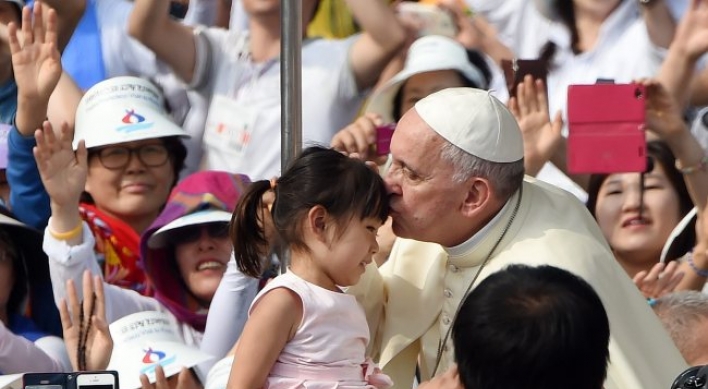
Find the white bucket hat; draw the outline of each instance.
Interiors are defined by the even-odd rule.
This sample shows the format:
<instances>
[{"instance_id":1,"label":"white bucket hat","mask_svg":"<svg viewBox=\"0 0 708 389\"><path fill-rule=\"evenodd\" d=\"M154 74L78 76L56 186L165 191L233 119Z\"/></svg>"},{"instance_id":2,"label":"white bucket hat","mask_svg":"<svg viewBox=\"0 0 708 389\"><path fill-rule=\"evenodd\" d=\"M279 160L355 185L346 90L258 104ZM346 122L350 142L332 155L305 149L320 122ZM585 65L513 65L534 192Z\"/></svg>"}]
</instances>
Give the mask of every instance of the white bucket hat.
<instances>
[{"instance_id":1,"label":"white bucket hat","mask_svg":"<svg viewBox=\"0 0 708 389\"><path fill-rule=\"evenodd\" d=\"M72 148L77 149L79 141L83 139L87 148L172 136L189 137L186 131L171 121L164 110L162 93L149 81L135 77L114 77L99 83L90 88L82 98L77 109L75 132Z\"/></svg>"},{"instance_id":2,"label":"white bucket hat","mask_svg":"<svg viewBox=\"0 0 708 389\"><path fill-rule=\"evenodd\" d=\"M229 223L232 217L232 213L221 210L213 209L207 209L205 210L185 215L167 224L155 232L148 240L148 247L153 249L168 246L168 235L166 232L187 226L211 223Z\"/></svg>"},{"instance_id":3,"label":"white bucket hat","mask_svg":"<svg viewBox=\"0 0 708 389\"><path fill-rule=\"evenodd\" d=\"M417 39L409 49L404 68L372 95L365 110L380 115L385 123L391 123L395 121L393 114L394 98L404 82L413 76L422 73L443 70L457 70L466 78L479 86L485 85L486 81L482 72L469 61L466 50L462 45L453 39L442 36L431 35Z\"/></svg>"},{"instance_id":4,"label":"white bucket hat","mask_svg":"<svg viewBox=\"0 0 708 389\"><path fill-rule=\"evenodd\" d=\"M166 378L179 373L182 368L191 368L213 357L192 346L187 346L178 334L178 325L173 317L164 312L150 311L144 311L127 316L110 324L109 329L114 342L114 349L107 369L118 371L121 389L135 389L141 387L140 374L146 374L151 383L155 382L155 369L159 364L164 369Z\"/></svg>"}]
</instances>

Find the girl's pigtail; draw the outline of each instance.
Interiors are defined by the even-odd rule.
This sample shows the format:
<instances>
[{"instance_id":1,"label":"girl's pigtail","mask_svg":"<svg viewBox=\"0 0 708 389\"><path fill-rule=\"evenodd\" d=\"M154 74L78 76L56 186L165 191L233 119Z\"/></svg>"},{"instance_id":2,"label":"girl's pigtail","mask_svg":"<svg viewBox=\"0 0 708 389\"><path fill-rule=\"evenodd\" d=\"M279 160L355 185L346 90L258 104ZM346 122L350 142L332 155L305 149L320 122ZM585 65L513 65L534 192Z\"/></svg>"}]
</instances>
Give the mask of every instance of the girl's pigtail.
<instances>
[{"instance_id":1,"label":"girl's pigtail","mask_svg":"<svg viewBox=\"0 0 708 389\"><path fill-rule=\"evenodd\" d=\"M268 253L269 242L267 240L262 212L266 212L263 205L263 195L272 187L267 179L251 183L246 192L240 199L233 214L230 227L230 235L232 240L236 262L239 269L242 273L255 278L260 278L262 271L261 259Z\"/></svg>"}]
</instances>

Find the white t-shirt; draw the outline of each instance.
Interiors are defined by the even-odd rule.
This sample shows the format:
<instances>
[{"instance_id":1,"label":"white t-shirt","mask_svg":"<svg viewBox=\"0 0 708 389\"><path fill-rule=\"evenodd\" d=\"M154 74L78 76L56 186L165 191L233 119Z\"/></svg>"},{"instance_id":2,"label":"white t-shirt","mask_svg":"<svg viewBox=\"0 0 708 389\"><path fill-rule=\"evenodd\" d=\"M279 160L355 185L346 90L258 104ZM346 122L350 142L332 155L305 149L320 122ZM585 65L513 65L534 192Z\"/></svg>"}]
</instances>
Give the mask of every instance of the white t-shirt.
<instances>
[{"instance_id":1,"label":"white t-shirt","mask_svg":"<svg viewBox=\"0 0 708 389\"><path fill-rule=\"evenodd\" d=\"M209 114L210 118L205 127L204 140L205 168L247 174L254 180L267 179L280 174L281 132L280 62L277 58L261 63L253 63L248 53L248 35L244 34L213 28L209 29L197 29L197 61L192 86L200 94L210 99ZM342 40L329 40L317 39L304 42L302 52L302 133L303 147L314 144L329 145L334 134L353 120L363 100L363 94L358 90L355 78L349 63L349 49L358 36ZM217 125L218 120L213 119L220 103L223 108L221 118L240 121L225 128Z\"/></svg>"}]
</instances>

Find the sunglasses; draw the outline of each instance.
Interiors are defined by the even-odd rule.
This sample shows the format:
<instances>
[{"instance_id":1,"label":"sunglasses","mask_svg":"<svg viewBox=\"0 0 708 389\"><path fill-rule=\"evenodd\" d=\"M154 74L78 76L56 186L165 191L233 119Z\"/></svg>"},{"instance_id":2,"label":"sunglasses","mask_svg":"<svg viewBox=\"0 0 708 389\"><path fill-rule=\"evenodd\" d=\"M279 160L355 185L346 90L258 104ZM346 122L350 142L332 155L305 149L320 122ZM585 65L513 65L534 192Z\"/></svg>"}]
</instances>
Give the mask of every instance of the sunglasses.
<instances>
[{"instance_id":1,"label":"sunglasses","mask_svg":"<svg viewBox=\"0 0 708 389\"><path fill-rule=\"evenodd\" d=\"M211 222L213 223L198 224L179 228L174 230L169 233L169 236L172 242L180 244L197 242L202 237L202 233L205 231L210 238L217 239L223 239L229 237L229 226L228 222Z\"/></svg>"}]
</instances>

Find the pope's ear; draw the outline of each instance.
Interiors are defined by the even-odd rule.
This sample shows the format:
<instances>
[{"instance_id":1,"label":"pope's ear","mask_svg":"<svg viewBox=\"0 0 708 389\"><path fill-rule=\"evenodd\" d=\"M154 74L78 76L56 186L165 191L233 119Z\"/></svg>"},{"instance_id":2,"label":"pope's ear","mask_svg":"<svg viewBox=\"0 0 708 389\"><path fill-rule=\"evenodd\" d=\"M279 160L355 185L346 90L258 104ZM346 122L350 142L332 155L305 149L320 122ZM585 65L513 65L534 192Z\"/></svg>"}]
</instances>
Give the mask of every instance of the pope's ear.
<instances>
[{"instance_id":1,"label":"pope's ear","mask_svg":"<svg viewBox=\"0 0 708 389\"><path fill-rule=\"evenodd\" d=\"M477 177L473 177L467 183L467 192L462 204L461 211L465 217L471 217L479 214L492 199L492 188L490 182L486 179Z\"/></svg>"}]
</instances>

